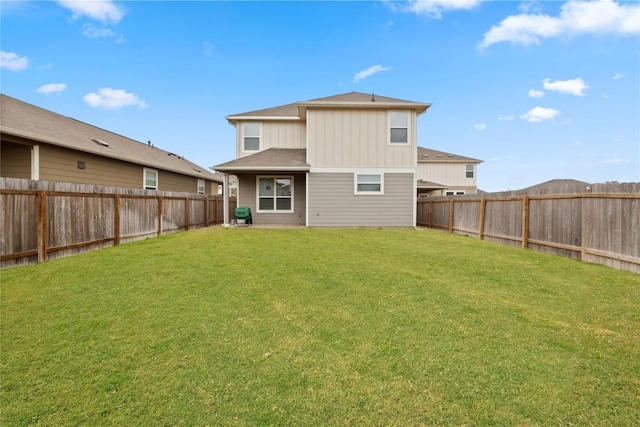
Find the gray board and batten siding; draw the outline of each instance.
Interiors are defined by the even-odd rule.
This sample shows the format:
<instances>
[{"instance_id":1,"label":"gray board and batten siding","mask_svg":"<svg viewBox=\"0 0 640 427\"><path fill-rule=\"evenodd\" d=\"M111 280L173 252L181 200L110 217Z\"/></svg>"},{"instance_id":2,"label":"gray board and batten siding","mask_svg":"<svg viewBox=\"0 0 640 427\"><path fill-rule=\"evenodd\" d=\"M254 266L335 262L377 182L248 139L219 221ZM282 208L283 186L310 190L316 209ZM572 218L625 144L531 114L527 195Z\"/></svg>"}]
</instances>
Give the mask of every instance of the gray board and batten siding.
<instances>
[{"instance_id":1,"label":"gray board and batten siding","mask_svg":"<svg viewBox=\"0 0 640 427\"><path fill-rule=\"evenodd\" d=\"M354 173L322 173L314 172L309 174L309 215L308 226L365 226L414 227L414 189L413 185L414 173L384 173L384 195L354 195Z\"/></svg>"}]
</instances>

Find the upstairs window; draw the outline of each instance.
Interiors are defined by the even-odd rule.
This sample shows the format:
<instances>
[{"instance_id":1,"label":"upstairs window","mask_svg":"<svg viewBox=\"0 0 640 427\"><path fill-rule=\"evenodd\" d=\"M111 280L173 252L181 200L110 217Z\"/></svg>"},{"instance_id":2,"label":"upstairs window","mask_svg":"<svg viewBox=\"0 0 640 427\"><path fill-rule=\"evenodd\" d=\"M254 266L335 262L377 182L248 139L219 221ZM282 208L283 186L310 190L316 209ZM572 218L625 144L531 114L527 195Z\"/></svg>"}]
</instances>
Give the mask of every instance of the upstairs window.
<instances>
[{"instance_id":1,"label":"upstairs window","mask_svg":"<svg viewBox=\"0 0 640 427\"><path fill-rule=\"evenodd\" d=\"M409 136L408 132L409 124L409 113L405 111L391 111L389 114L389 140L390 144L409 144Z\"/></svg>"},{"instance_id":2,"label":"upstairs window","mask_svg":"<svg viewBox=\"0 0 640 427\"><path fill-rule=\"evenodd\" d=\"M374 195L383 194L383 174L355 174L355 194L367 194Z\"/></svg>"},{"instance_id":3,"label":"upstairs window","mask_svg":"<svg viewBox=\"0 0 640 427\"><path fill-rule=\"evenodd\" d=\"M465 175L466 178L474 178L475 174L474 172L475 172L474 164L466 164L466 168Z\"/></svg>"},{"instance_id":4,"label":"upstairs window","mask_svg":"<svg viewBox=\"0 0 640 427\"><path fill-rule=\"evenodd\" d=\"M260 176L258 179L258 212L293 212L293 193L292 189L293 181L293 177Z\"/></svg>"},{"instance_id":5,"label":"upstairs window","mask_svg":"<svg viewBox=\"0 0 640 427\"><path fill-rule=\"evenodd\" d=\"M198 179L197 182L197 193L200 194L205 194L205 180L203 179Z\"/></svg>"},{"instance_id":6,"label":"upstairs window","mask_svg":"<svg viewBox=\"0 0 640 427\"><path fill-rule=\"evenodd\" d=\"M158 171L153 169L143 168L143 188L150 190L158 190Z\"/></svg>"},{"instance_id":7,"label":"upstairs window","mask_svg":"<svg viewBox=\"0 0 640 427\"><path fill-rule=\"evenodd\" d=\"M259 151L260 147L260 123L250 122L243 124L243 151Z\"/></svg>"}]
</instances>

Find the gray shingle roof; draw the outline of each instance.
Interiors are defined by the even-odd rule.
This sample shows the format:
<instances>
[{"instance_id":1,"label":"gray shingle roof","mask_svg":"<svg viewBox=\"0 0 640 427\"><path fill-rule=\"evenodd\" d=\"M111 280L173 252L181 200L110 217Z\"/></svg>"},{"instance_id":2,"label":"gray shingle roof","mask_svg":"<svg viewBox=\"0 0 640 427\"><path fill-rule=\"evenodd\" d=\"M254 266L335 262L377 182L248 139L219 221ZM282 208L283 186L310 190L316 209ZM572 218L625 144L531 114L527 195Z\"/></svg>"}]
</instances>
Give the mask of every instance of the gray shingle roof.
<instances>
[{"instance_id":1,"label":"gray shingle roof","mask_svg":"<svg viewBox=\"0 0 640 427\"><path fill-rule=\"evenodd\" d=\"M480 163L483 161L476 159L467 157L445 152L426 148L422 147L418 147L418 163L437 162L453 162L457 163L461 162L472 163Z\"/></svg>"},{"instance_id":2,"label":"gray shingle roof","mask_svg":"<svg viewBox=\"0 0 640 427\"><path fill-rule=\"evenodd\" d=\"M0 93L0 132L58 146L106 157L190 176L218 182L222 182L221 178L208 170L189 161L178 155L68 117L53 112Z\"/></svg>"},{"instance_id":3,"label":"gray shingle roof","mask_svg":"<svg viewBox=\"0 0 640 427\"><path fill-rule=\"evenodd\" d=\"M306 161L306 149L295 149L271 148L266 150L212 167L211 168L217 170L226 172L247 171L309 171L309 166Z\"/></svg>"},{"instance_id":4,"label":"gray shingle roof","mask_svg":"<svg viewBox=\"0 0 640 427\"><path fill-rule=\"evenodd\" d=\"M386 97L369 93L351 92L342 94L293 103L284 105L242 113L229 115L226 119L231 120L252 117L302 117L301 109L307 106L316 105L324 103L338 104L343 103L347 105L358 104L367 104L374 105L375 102L388 106L388 104L396 104L403 107L414 107L419 110L423 111L431 105L394 98Z\"/></svg>"}]
</instances>

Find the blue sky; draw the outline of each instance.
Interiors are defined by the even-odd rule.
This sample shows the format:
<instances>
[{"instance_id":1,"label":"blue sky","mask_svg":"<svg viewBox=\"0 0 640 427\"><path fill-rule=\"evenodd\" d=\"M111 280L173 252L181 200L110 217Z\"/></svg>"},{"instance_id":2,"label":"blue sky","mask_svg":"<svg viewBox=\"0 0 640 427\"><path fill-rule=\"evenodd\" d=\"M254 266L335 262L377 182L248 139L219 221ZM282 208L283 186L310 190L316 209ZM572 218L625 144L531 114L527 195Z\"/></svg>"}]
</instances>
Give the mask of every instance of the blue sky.
<instances>
[{"instance_id":1,"label":"blue sky","mask_svg":"<svg viewBox=\"0 0 640 427\"><path fill-rule=\"evenodd\" d=\"M227 115L353 91L370 93L434 104L419 120L418 143L422 146L484 160L478 170L478 187L488 191L516 189L558 178L573 178L589 182L640 181L640 4L636 1L431 1L272 2L162 1L21 1L0 3L1 90L5 94L79 120L179 154L205 167L234 159L234 128L224 120Z\"/></svg>"}]
</instances>

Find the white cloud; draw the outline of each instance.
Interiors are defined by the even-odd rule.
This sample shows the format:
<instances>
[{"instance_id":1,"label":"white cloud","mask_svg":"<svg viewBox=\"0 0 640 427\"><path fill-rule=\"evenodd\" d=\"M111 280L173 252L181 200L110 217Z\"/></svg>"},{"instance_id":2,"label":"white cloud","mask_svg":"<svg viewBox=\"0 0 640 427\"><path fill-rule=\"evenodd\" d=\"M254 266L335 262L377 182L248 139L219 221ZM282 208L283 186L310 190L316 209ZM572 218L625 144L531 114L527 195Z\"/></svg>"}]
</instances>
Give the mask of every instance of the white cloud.
<instances>
[{"instance_id":1,"label":"white cloud","mask_svg":"<svg viewBox=\"0 0 640 427\"><path fill-rule=\"evenodd\" d=\"M549 120L554 118L560 114L559 111L552 108L546 108L537 106L529 110L527 113L520 116L522 119L531 122L541 122L545 120Z\"/></svg>"},{"instance_id":2,"label":"white cloud","mask_svg":"<svg viewBox=\"0 0 640 427\"><path fill-rule=\"evenodd\" d=\"M116 24L124 17L125 11L121 6L117 5L111 0L92 0L88 1L68 0L62 0L57 2L63 7L73 12L72 19L77 19L83 16L87 16L88 18L106 23Z\"/></svg>"},{"instance_id":3,"label":"white cloud","mask_svg":"<svg viewBox=\"0 0 640 427\"><path fill-rule=\"evenodd\" d=\"M483 0L408 0L402 7L395 2L387 2L394 10L398 10L402 12L407 12L430 17L431 18L440 19L443 12L446 12L456 10L469 10L478 6Z\"/></svg>"},{"instance_id":4,"label":"white cloud","mask_svg":"<svg viewBox=\"0 0 640 427\"><path fill-rule=\"evenodd\" d=\"M122 35L116 33L112 30L106 27L99 28L94 26L89 23L85 23L83 26L83 34L89 38L95 39L102 38L117 38L116 42L121 42L123 39Z\"/></svg>"},{"instance_id":5,"label":"white cloud","mask_svg":"<svg viewBox=\"0 0 640 427\"><path fill-rule=\"evenodd\" d=\"M542 91L531 89L528 93L529 97L536 98L540 98L544 96L544 91Z\"/></svg>"},{"instance_id":6,"label":"white cloud","mask_svg":"<svg viewBox=\"0 0 640 427\"><path fill-rule=\"evenodd\" d=\"M564 35L577 35L594 33L599 34L613 34L628 36L640 34L640 5L633 3L625 4L611 0L582 1L570 0L562 5L560 15L556 17L546 15L525 13L518 15L511 15L485 33L479 48L485 48L495 43L506 42L525 45L540 44L541 39L556 37Z\"/></svg>"},{"instance_id":7,"label":"white cloud","mask_svg":"<svg viewBox=\"0 0 640 427\"><path fill-rule=\"evenodd\" d=\"M553 82L549 79L544 79L543 84L544 89L552 91L558 91L558 92L570 94L578 96L584 96L584 91L590 87L580 78L570 80L562 81L557 81Z\"/></svg>"},{"instance_id":8,"label":"white cloud","mask_svg":"<svg viewBox=\"0 0 640 427\"><path fill-rule=\"evenodd\" d=\"M28 57L20 56L13 52L0 51L0 68L6 68L12 71L21 71L27 68L29 64L29 60Z\"/></svg>"},{"instance_id":9,"label":"white cloud","mask_svg":"<svg viewBox=\"0 0 640 427\"><path fill-rule=\"evenodd\" d=\"M510 114L512 115L503 116L499 116L498 119L500 121L511 121L515 118L515 114Z\"/></svg>"},{"instance_id":10,"label":"white cloud","mask_svg":"<svg viewBox=\"0 0 640 427\"><path fill-rule=\"evenodd\" d=\"M119 89L106 88L102 88L96 93L89 93L83 97L84 102L93 107L99 107L110 110L114 110L129 106L136 106L140 109L147 108L147 104L136 95Z\"/></svg>"},{"instance_id":11,"label":"white cloud","mask_svg":"<svg viewBox=\"0 0 640 427\"><path fill-rule=\"evenodd\" d=\"M357 83L367 78L376 73L390 70L390 68L379 65L375 65L359 72L355 75L353 79L353 83Z\"/></svg>"},{"instance_id":12,"label":"white cloud","mask_svg":"<svg viewBox=\"0 0 640 427\"><path fill-rule=\"evenodd\" d=\"M478 123L480 124L475 124L473 127L474 129L479 131L483 131L487 129L487 124L485 123Z\"/></svg>"},{"instance_id":13,"label":"white cloud","mask_svg":"<svg viewBox=\"0 0 640 427\"><path fill-rule=\"evenodd\" d=\"M614 80L620 79L625 77L625 75L621 73L616 73L613 77Z\"/></svg>"},{"instance_id":14,"label":"white cloud","mask_svg":"<svg viewBox=\"0 0 640 427\"><path fill-rule=\"evenodd\" d=\"M40 87L36 90L37 93L48 94L57 92L61 92L65 90L66 90L67 86L65 83L49 83L51 84L47 84Z\"/></svg>"}]
</instances>

